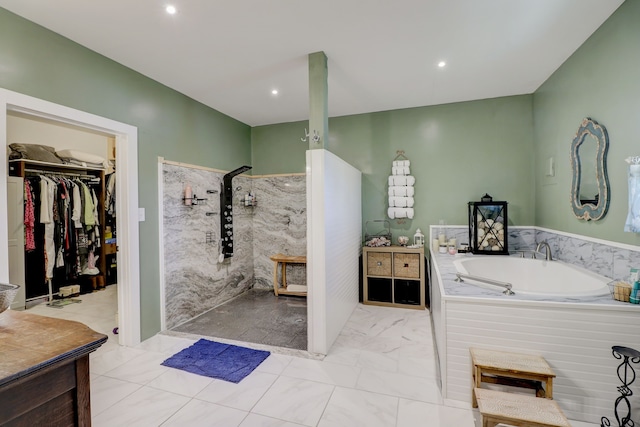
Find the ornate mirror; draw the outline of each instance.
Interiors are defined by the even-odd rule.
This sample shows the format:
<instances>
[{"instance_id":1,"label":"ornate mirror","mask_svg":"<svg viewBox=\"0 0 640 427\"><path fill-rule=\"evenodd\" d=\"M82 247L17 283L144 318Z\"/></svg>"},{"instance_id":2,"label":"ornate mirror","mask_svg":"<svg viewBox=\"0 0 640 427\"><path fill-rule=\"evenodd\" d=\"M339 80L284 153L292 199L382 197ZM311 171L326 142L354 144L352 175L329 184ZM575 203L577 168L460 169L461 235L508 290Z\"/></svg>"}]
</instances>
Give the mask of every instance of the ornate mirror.
<instances>
[{"instance_id":1,"label":"ornate mirror","mask_svg":"<svg viewBox=\"0 0 640 427\"><path fill-rule=\"evenodd\" d=\"M572 142L571 151L572 178L571 201L573 211L578 219L593 220L598 220L604 217L608 209L610 194L609 183L606 168L606 158L608 147L608 136L605 128L590 118L584 118Z\"/></svg>"}]
</instances>

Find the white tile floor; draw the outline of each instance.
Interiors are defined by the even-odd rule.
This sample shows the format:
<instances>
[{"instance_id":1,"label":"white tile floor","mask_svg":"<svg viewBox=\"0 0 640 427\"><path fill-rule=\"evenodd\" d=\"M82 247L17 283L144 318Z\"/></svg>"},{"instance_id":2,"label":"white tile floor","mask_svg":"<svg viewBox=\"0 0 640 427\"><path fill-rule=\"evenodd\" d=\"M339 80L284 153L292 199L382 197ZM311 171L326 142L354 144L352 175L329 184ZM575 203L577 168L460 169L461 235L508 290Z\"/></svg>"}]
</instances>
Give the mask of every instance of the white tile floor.
<instances>
[{"instance_id":1,"label":"white tile floor","mask_svg":"<svg viewBox=\"0 0 640 427\"><path fill-rule=\"evenodd\" d=\"M104 291L82 296L83 303L61 309L38 307L30 312L81 321L98 331L109 334L109 342L91 355L91 401L94 426L150 426L293 427L306 426L329 427L475 427L480 425L477 411L444 406L437 384L435 357L428 312L359 305L328 354L322 361L273 352L256 370L238 384L208 378L161 366L163 360L194 343L195 339L158 334L134 348L118 347L111 331L114 326L114 309L107 313L107 302L115 298L115 285ZM89 308L95 301L104 312ZM573 426L587 427L591 425L577 422Z\"/></svg>"}]
</instances>

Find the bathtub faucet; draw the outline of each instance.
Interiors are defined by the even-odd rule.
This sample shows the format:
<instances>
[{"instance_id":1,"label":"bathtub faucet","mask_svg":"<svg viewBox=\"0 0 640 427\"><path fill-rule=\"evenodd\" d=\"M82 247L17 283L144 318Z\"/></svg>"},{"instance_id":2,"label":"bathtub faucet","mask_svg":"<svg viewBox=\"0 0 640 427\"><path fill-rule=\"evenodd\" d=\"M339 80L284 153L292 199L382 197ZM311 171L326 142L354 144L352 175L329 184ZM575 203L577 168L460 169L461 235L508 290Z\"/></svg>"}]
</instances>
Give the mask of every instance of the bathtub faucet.
<instances>
[{"instance_id":1,"label":"bathtub faucet","mask_svg":"<svg viewBox=\"0 0 640 427\"><path fill-rule=\"evenodd\" d=\"M542 253L541 248L545 247L545 259L552 262L552 258L551 249L549 245L546 241L541 241L543 242L538 243L535 252L539 252Z\"/></svg>"}]
</instances>

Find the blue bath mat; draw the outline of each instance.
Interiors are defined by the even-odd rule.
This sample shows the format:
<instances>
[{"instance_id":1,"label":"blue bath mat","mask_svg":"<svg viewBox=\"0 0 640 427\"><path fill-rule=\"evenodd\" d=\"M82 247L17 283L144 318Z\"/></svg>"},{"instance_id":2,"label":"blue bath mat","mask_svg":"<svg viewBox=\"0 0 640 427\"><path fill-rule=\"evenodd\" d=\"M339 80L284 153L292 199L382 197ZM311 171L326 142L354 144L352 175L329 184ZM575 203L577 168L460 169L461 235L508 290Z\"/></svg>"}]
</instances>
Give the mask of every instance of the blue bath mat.
<instances>
[{"instance_id":1,"label":"blue bath mat","mask_svg":"<svg viewBox=\"0 0 640 427\"><path fill-rule=\"evenodd\" d=\"M237 383L248 375L270 355L269 351L256 350L238 346L201 339L191 346L177 353L162 363L162 365L183 370L191 373Z\"/></svg>"}]
</instances>

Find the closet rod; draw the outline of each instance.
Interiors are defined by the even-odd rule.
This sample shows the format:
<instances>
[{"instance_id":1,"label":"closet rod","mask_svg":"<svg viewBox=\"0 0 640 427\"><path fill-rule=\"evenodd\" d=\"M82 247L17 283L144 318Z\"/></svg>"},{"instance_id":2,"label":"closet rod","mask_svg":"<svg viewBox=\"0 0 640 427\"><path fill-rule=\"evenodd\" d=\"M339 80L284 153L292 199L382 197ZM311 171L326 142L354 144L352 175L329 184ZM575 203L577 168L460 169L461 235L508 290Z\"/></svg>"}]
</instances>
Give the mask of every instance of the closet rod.
<instances>
[{"instance_id":1,"label":"closet rod","mask_svg":"<svg viewBox=\"0 0 640 427\"><path fill-rule=\"evenodd\" d=\"M73 177L88 179L94 179L98 178L99 180L99 177L92 175L85 175L74 173L66 172L48 171L36 169L25 168L24 171L46 175L57 175Z\"/></svg>"}]
</instances>

